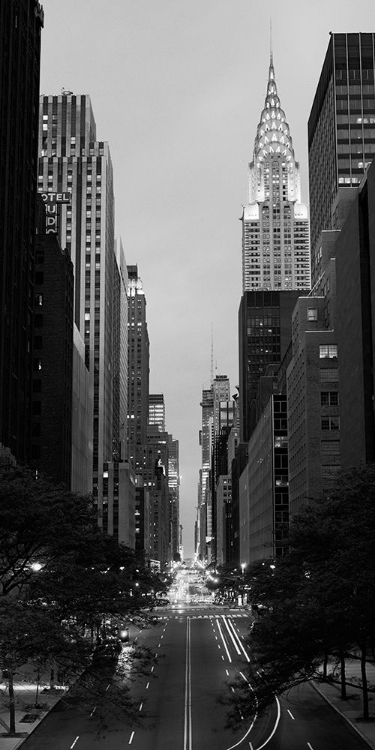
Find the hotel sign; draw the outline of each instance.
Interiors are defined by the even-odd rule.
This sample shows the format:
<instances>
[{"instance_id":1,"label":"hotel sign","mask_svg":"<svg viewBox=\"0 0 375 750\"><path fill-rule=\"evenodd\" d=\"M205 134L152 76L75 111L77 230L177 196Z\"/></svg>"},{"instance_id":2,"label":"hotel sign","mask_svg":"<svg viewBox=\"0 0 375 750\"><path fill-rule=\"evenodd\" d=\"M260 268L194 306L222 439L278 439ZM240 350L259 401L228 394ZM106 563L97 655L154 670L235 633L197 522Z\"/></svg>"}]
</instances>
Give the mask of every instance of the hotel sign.
<instances>
[{"instance_id":1,"label":"hotel sign","mask_svg":"<svg viewBox=\"0 0 375 750\"><path fill-rule=\"evenodd\" d=\"M71 204L71 193L69 192L58 193L52 192L40 192L39 194L44 202L46 210L46 234L50 233L57 234L58 232L58 219L59 215L58 208L59 204Z\"/></svg>"}]
</instances>

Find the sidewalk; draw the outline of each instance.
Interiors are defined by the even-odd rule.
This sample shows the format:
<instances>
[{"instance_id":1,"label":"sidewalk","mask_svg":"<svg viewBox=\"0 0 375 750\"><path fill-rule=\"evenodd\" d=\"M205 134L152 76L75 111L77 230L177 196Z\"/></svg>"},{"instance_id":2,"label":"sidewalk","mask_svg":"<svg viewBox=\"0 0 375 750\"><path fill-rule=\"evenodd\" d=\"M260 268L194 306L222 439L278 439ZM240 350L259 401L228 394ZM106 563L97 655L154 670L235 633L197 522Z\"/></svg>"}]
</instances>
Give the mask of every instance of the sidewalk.
<instances>
[{"instance_id":1,"label":"sidewalk","mask_svg":"<svg viewBox=\"0 0 375 750\"><path fill-rule=\"evenodd\" d=\"M347 720L367 743L370 747L375 749L375 692L369 692L369 713L371 718L367 721L362 718L363 714L362 707L362 693L361 689L347 685L347 700L341 699L341 688L339 684L314 681L312 683L314 687L327 701L331 706ZM360 678L360 665L359 660L348 660L346 662L346 674L348 682ZM375 666L374 662L367 662L366 669L368 685L375 686ZM328 672L333 671L329 668Z\"/></svg>"},{"instance_id":2,"label":"sidewalk","mask_svg":"<svg viewBox=\"0 0 375 750\"><path fill-rule=\"evenodd\" d=\"M9 727L9 707L8 680L0 681L0 750L15 750L21 746L25 740L52 708L64 695L65 689L49 689L49 677L48 673L42 673L40 678L38 698L36 708L36 693L37 689L35 672L31 666L27 665L20 668L14 678L14 688L16 713L16 737L6 736L7 730L3 722Z\"/></svg>"}]
</instances>

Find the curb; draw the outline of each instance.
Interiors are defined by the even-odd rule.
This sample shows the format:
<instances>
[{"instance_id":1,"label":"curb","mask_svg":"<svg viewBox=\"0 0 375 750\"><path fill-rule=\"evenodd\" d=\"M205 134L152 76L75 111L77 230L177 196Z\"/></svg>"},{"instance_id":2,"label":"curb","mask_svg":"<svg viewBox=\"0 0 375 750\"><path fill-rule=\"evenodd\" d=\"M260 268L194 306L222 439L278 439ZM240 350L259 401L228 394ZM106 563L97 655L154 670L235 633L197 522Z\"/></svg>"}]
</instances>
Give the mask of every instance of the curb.
<instances>
[{"instance_id":1,"label":"curb","mask_svg":"<svg viewBox=\"0 0 375 750\"><path fill-rule=\"evenodd\" d=\"M13 750L17 750L23 745L46 718L52 710L63 698L65 693L56 699L56 700L39 720L38 722L25 737L21 738L19 743L14 746Z\"/></svg>"},{"instance_id":2,"label":"curb","mask_svg":"<svg viewBox=\"0 0 375 750\"><path fill-rule=\"evenodd\" d=\"M315 681L311 679L310 683L314 688L326 701L336 712L342 716L345 720L369 746L374 750L375 745L369 738L365 736L359 728L348 718L346 714L341 711L327 696L324 692L321 691Z\"/></svg>"}]
</instances>

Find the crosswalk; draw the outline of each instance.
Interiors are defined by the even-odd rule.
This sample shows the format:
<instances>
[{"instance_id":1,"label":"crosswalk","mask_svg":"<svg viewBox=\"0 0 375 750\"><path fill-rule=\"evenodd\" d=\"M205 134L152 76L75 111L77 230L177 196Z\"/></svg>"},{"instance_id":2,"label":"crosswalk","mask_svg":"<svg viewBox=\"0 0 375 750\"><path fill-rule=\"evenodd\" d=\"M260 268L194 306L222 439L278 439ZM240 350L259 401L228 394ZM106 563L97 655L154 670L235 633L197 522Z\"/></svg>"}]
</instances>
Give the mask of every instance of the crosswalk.
<instances>
[{"instance_id":1,"label":"crosswalk","mask_svg":"<svg viewBox=\"0 0 375 750\"><path fill-rule=\"evenodd\" d=\"M186 619L219 619L223 616L218 614L213 615L205 614L203 615L187 615ZM153 618L159 620L171 620L175 619L180 620L182 615L186 613L179 613L181 614L169 615L160 615ZM232 614L227 614L225 615L227 619L248 618L248 614L238 613L234 613Z\"/></svg>"}]
</instances>

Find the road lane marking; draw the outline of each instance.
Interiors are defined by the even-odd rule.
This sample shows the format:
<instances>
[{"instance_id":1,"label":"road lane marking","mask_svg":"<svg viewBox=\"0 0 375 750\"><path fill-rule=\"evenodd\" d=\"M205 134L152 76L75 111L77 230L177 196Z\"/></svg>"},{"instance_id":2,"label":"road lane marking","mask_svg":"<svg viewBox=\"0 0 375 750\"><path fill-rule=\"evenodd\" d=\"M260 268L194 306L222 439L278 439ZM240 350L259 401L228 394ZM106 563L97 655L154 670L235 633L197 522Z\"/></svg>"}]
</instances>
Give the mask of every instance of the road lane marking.
<instances>
[{"instance_id":1,"label":"road lane marking","mask_svg":"<svg viewBox=\"0 0 375 750\"><path fill-rule=\"evenodd\" d=\"M250 659L243 645L240 640L237 632L234 627L233 623L229 620L228 619L228 624L230 627L234 636L239 647L242 651L248 663L249 661L250 663Z\"/></svg>"},{"instance_id":2,"label":"road lane marking","mask_svg":"<svg viewBox=\"0 0 375 750\"><path fill-rule=\"evenodd\" d=\"M134 737L135 732L133 731L130 737L128 745L129 744L130 746L130 743L131 745Z\"/></svg>"},{"instance_id":3,"label":"road lane marking","mask_svg":"<svg viewBox=\"0 0 375 750\"><path fill-rule=\"evenodd\" d=\"M288 708L287 711L293 720L295 720L295 718L292 713Z\"/></svg>"},{"instance_id":4,"label":"road lane marking","mask_svg":"<svg viewBox=\"0 0 375 750\"><path fill-rule=\"evenodd\" d=\"M307 744L310 750L313 750L313 747L312 746L308 741Z\"/></svg>"},{"instance_id":5,"label":"road lane marking","mask_svg":"<svg viewBox=\"0 0 375 750\"><path fill-rule=\"evenodd\" d=\"M191 692L191 622L189 618L187 621L186 640L186 652L185 675L185 699L184 722L184 750L192 750L192 727Z\"/></svg>"},{"instance_id":6,"label":"road lane marking","mask_svg":"<svg viewBox=\"0 0 375 750\"><path fill-rule=\"evenodd\" d=\"M147 689L149 688L149 683L150 685L149 681L146 686L146 690Z\"/></svg>"},{"instance_id":7,"label":"road lane marking","mask_svg":"<svg viewBox=\"0 0 375 750\"><path fill-rule=\"evenodd\" d=\"M72 750L75 746L79 738L79 736L77 736L70 747L70 750Z\"/></svg>"},{"instance_id":8,"label":"road lane marking","mask_svg":"<svg viewBox=\"0 0 375 750\"><path fill-rule=\"evenodd\" d=\"M226 673L229 678L229 672L226 668Z\"/></svg>"},{"instance_id":9,"label":"road lane marking","mask_svg":"<svg viewBox=\"0 0 375 750\"><path fill-rule=\"evenodd\" d=\"M143 703L141 703L139 707L139 712L141 712L143 707Z\"/></svg>"},{"instance_id":10,"label":"road lane marking","mask_svg":"<svg viewBox=\"0 0 375 750\"><path fill-rule=\"evenodd\" d=\"M218 621L218 629L227 654L228 659L230 663L232 662L232 658L231 657L226 643L221 629L220 623Z\"/></svg>"},{"instance_id":11,"label":"road lane marking","mask_svg":"<svg viewBox=\"0 0 375 750\"><path fill-rule=\"evenodd\" d=\"M95 706L90 715L91 718L96 710L97 706Z\"/></svg>"},{"instance_id":12,"label":"road lane marking","mask_svg":"<svg viewBox=\"0 0 375 750\"><path fill-rule=\"evenodd\" d=\"M239 648L231 631L228 624L226 619L224 615L223 617L223 620L226 627L230 636L236 651L238 655L241 653Z\"/></svg>"},{"instance_id":13,"label":"road lane marking","mask_svg":"<svg viewBox=\"0 0 375 750\"><path fill-rule=\"evenodd\" d=\"M281 714L281 710L280 703L276 695L275 698L277 705L277 715L274 727L268 739L262 745L257 748L257 750L262 750L269 742L271 740L277 729Z\"/></svg>"},{"instance_id":14,"label":"road lane marking","mask_svg":"<svg viewBox=\"0 0 375 750\"><path fill-rule=\"evenodd\" d=\"M154 670L154 666L152 666L151 671L152 673Z\"/></svg>"}]
</instances>

